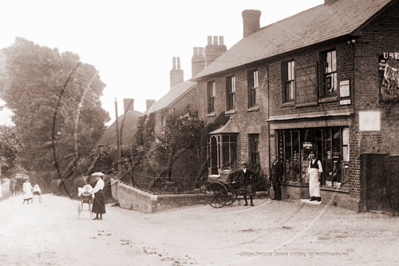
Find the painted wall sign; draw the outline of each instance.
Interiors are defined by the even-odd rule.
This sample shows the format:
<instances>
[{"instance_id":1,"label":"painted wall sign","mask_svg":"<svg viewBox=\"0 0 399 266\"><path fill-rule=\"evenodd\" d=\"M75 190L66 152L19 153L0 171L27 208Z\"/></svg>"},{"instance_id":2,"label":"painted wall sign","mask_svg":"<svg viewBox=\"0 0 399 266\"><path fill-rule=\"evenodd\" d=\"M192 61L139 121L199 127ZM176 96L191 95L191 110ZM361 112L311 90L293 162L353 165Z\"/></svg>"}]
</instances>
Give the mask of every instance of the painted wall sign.
<instances>
[{"instance_id":1,"label":"painted wall sign","mask_svg":"<svg viewBox=\"0 0 399 266\"><path fill-rule=\"evenodd\" d=\"M345 100L341 100L340 102L340 105L347 105L351 104L351 100L349 99Z\"/></svg>"},{"instance_id":2,"label":"painted wall sign","mask_svg":"<svg viewBox=\"0 0 399 266\"><path fill-rule=\"evenodd\" d=\"M381 115L379 111L359 111L359 130L362 131L380 131L380 119Z\"/></svg>"},{"instance_id":3,"label":"painted wall sign","mask_svg":"<svg viewBox=\"0 0 399 266\"><path fill-rule=\"evenodd\" d=\"M399 60L399 52L383 52L383 58L386 59L394 59Z\"/></svg>"},{"instance_id":4,"label":"painted wall sign","mask_svg":"<svg viewBox=\"0 0 399 266\"><path fill-rule=\"evenodd\" d=\"M348 80L344 80L346 81L340 81L340 97L349 97L350 95L350 81Z\"/></svg>"}]
</instances>

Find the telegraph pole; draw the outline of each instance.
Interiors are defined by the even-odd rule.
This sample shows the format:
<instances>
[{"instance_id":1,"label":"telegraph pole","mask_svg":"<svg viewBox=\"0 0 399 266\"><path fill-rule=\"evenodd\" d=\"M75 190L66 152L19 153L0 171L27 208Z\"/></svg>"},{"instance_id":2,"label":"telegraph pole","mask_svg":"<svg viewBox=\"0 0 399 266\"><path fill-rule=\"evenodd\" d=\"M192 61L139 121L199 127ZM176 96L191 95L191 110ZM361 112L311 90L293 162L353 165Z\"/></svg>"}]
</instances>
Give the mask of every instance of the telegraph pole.
<instances>
[{"instance_id":1,"label":"telegraph pole","mask_svg":"<svg viewBox=\"0 0 399 266\"><path fill-rule=\"evenodd\" d=\"M117 100L115 97L115 105L116 123L116 127L117 145L117 159L118 173L118 177L120 174L120 166L121 162L120 149L120 143L118 119L118 111L117 104Z\"/></svg>"}]
</instances>

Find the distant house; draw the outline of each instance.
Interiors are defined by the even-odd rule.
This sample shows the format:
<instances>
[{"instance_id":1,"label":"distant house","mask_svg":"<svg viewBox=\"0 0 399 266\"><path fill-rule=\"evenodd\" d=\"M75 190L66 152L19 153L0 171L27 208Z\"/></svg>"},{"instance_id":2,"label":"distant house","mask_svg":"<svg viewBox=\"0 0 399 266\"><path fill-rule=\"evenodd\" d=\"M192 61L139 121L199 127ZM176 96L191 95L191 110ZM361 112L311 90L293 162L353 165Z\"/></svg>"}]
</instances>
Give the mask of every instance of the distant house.
<instances>
[{"instance_id":1,"label":"distant house","mask_svg":"<svg viewBox=\"0 0 399 266\"><path fill-rule=\"evenodd\" d=\"M134 99L126 98L123 100L124 110L124 114L118 116L119 135L122 136L121 143L122 145L127 144L133 144L134 136L137 130L138 118L144 113L134 110ZM117 145L116 138L117 140L116 133L116 121L110 125L102 136L97 142L97 146L116 147ZM149 102L146 103L149 104Z\"/></svg>"},{"instance_id":2,"label":"distant house","mask_svg":"<svg viewBox=\"0 0 399 266\"><path fill-rule=\"evenodd\" d=\"M332 204L356 210L389 210L392 195L398 195L398 189L394 194L389 184L399 184L388 176L390 167L385 167L391 159L384 160L383 154L399 154L399 142L397 135L399 124L399 108L397 104L399 97L399 33L399 4L397 0L348 1L343 0L326 0L323 4L261 28L259 21L261 12L257 10L247 10L243 11L244 35L242 39L190 80L198 83L199 117L211 123L220 112L232 117L227 126L212 133L208 144L209 173L218 174L224 166L237 167L238 161L247 160L253 164L259 163L264 171L269 171L271 155L277 155L284 163L283 198L307 198L307 169L309 152L314 151L323 163L324 172L321 180L323 201L331 200ZM335 164L340 170L340 176L329 176ZM336 188L328 187L326 182L329 178L336 183Z\"/></svg>"}]
</instances>

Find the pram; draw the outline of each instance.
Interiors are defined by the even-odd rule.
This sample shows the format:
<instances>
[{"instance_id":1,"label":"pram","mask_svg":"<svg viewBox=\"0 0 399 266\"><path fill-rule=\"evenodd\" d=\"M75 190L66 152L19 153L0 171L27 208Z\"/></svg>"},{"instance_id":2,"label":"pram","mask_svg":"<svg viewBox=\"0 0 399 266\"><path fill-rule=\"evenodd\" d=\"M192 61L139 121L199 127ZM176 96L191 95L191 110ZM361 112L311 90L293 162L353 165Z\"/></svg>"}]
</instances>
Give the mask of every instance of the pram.
<instances>
[{"instance_id":1,"label":"pram","mask_svg":"<svg viewBox=\"0 0 399 266\"><path fill-rule=\"evenodd\" d=\"M94 198L94 194L92 193L93 189L91 186L90 184L86 185L82 188L78 188L78 195L80 199L80 201L78 205L78 218L80 218L80 215L81 213L84 209L84 204L87 204L88 206L88 210L90 213L90 218L92 218L92 214L91 209L92 211L92 206Z\"/></svg>"},{"instance_id":2,"label":"pram","mask_svg":"<svg viewBox=\"0 0 399 266\"><path fill-rule=\"evenodd\" d=\"M33 189L32 195L33 193L32 200L32 205L35 200L35 196L38 197L39 202L41 205L42 199L41 194L41 190L39 186L37 185L35 185Z\"/></svg>"}]
</instances>

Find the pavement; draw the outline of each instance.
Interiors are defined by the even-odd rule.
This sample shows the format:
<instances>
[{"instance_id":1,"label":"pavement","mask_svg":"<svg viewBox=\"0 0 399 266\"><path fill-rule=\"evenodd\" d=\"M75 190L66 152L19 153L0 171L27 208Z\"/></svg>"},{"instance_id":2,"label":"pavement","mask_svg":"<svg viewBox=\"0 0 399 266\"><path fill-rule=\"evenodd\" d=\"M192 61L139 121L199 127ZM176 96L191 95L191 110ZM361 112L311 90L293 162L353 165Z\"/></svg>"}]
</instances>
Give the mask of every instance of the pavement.
<instances>
[{"instance_id":1,"label":"pavement","mask_svg":"<svg viewBox=\"0 0 399 266\"><path fill-rule=\"evenodd\" d=\"M82 212L78 212L78 201L45 193L42 197L41 204L37 201L32 204L23 204L22 196L14 196L0 203L0 265L169 265L324 265L399 265L399 218L377 213L358 213L326 204L316 205L307 204L300 201L273 201L269 199L255 199L255 207L243 206L243 201L237 201L231 206L216 209L206 205L191 206L152 214L142 213L117 207L106 206L107 212L101 221L93 221L86 204Z\"/></svg>"}]
</instances>

